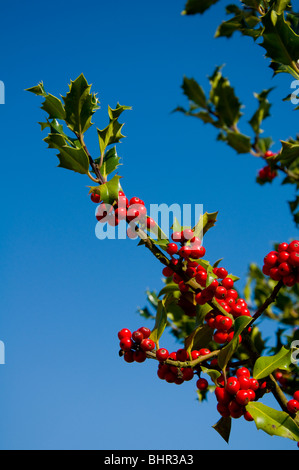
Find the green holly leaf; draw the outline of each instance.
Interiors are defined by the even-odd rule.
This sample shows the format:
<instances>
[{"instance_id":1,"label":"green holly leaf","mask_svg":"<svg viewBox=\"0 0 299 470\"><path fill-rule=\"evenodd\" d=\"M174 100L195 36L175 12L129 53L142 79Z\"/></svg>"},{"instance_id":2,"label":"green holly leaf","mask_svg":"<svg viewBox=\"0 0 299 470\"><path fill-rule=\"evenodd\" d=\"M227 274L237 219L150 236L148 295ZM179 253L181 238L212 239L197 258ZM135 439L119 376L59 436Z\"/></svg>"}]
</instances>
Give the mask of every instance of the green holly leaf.
<instances>
[{"instance_id":1,"label":"green holly leaf","mask_svg":"<svg viewBox=\"0 0 299 470\"><path fill-rule=\"evenodd\" d=\"M206 108L207 104L206 97L204 91L201 86L197 83L195 79L191 78L184 77L182 87L184 93L190 101L191 101L197 105L201 108Z\"/></svg>"},{"instance_id":2,"label":"green holly leaf","mask_svg":"<svg viewBox=\"0 0 299 470\"><path fill-rule=\"evenodd\" d=\"M274 9L274 5L262 19L263 25L264 26L262 47L266 48L266 57L270 58L274 67L274 73L284 72L289 73L296 78L299 79L298 59L299 61L299 36L294 32L286 21L282 13L277 13Z\"/></svg>"},{"instance_id":3,"label":"green holly leaf","mask_svg":"<svg viewBox=\"0 0 299 470\"><path fill-rule=\"evenodd\" d=\"M156 315L154 328L153 328L151 332L150 337L156 344L158 349L159 340L163 333L168 322L167 317L167 296L165 299L161 300L158 301L157 311Z\"/></svg>"},{"instance_id":4,"label":"green holly leaf","mask_svg":"<svg viewBox=\"0 0 299 470\"><path fill-rule=\"evenodd\" d=\"M270 374L277 369L288 369L291 363L291 351L286 349L285 347L282 347L280 351L276 355L270 356L265 356L259 357L255 363L253 371L253 377L257 379L261 379L266 377Z\"/></svg>"},{"instance_id":5,"label":"green holly leaf","mask_svg":"<svg viewBox=\"0 0 299 470\"><path fill-rule=\"evenodd\" d=\"M120 158L117 154L116 147L113 147L106 152L103 159L103 163L101 167L101 173L104 179L106 180L107 176L116 170L120 164ZM99 158L94 160L96 161L94 162L98 165L101 159Z\"/></svg>"},{"instance_id":6,"label":"green holly leaf","mask_svg":"<svg viewBox=\"0 0 299 470\"><path fill-rule=\"evenodd\" d=\"M222 417L216 424L212 426L227 443L229 442L229 439L231 430L231 426L232 418L230 417Z\"/></svg>"},{"instance_id":7,"label":"green holly leaf","mask_svg":"<svg viewBox=\"0 0 299 470\"><path fill-rule=\"evenodd\" d=\"M226 138L225 138L228 144L229 145L236 151L240 154L249 153L251 149L251 141L250 137L247 136L238 132L228 130L226 134Z\"/></svg>"},{"instance_id":8,"label":"green holly leaf","mask_svg":"<svg viewBox=\"0 0 299 470\"><path fill-rule=\"evenodd\" d=\"M59 167L60 167L77 172L81 174L87 174L89 170L89 161L88 157L86 153L82 147L71 146L67 138L63 135L59 133L49 133L47 137L43 140L48 144L48 147L58 150L59 152L57 155L60 161Z\"/></svg>"},{"instance_id":9,"label":"green holly leaf","mask_svg":"<svg viewBox=\"0 0 299 470\"><path fill-rule=\"evenodd\" d=\"M115 175L112 179L105 183L95 187L91 187L89 193L93 193L98 194L101 196L101 200L106 203L112 205L118 198L119 191L121 190L120 180L121 176Z\"/></svg>"},{"instance_id":10,"label":"green holly leaf","mask_svg":"<svg viewBox=\"0 0 299 470\"><path fill-rule=\"evenodd\" d=\"M202 325L201 325L193 330L191 334L186 337L185 342L185 348L189 353L194 349L198 349L206 347L210 342L212 338L213 334L213 332L211 328L206 324Z\"/></svg>"},{"instance_id":11,"label":"green holly leaf","mask_svg":"<svg viewBox=\"0 0 299 470\"><path fill-rule=\"evenodd\" d=\"M188 15L201 14L203 13L213 5L217 3L220 0L188 0L182 13L184 15Z\"/></svg>"},{"instance_id":12,"label":"green holly leaf","mask_svg":"<svg viewBox=\"0 0 299 470\"><path fill-rule=\"evenodd\" d=\"M229 80L222 75L221 70L222 67L217 67L212 75L209 79L211 85L210 96L210 102L214 105L216 114L217 114L219 121L219 125L223 125L231 128L236 125L242 115L241 111L241 104L238 98L235 94L234 89L230 84Z\"/></svg>"},{"instance_id":13,"label":"green holly leaf","mask_svg":"<svg viewBox=\"0 0 299 470\"><path fill-rule=\"evenodd\" d=\"M88 85L87 80L82 73L78 78L71 82L69 86L69 91L64 98L63 96L65 111L65 121L70 129L77 134L83 135L92 124L91 120L93 115L99 107L99 102L95 94L91 93L91 85Z\"/></svg>"},{"instance_id":14,"label":"green holly leaf","mask_svg":"<svg viewBox=\"0 0 299 470\"><path fill-rule=\"evenodd\" d=\"M251 126L256 135L259 135L262 131L260 127L263 120L270 116L270 112L271 104L268 100L268 96L269 94L273 89L274 88L269 88L271 89L263 90L260 94L254 93L255 98L257 99L259 104L258 108L250 120L249 123Z\"/></svg>"},{"instance_id":15,"label":"green holly leaf","mask_svg":"<svg viewBox=\"0 0 299 470\"><path fill-rule=\"evenodd\" d=\"M37 86L29 88L26 90L35 94L39 96L43 96L45 99L41 107L44 111L48 113L50 119L65 119L65 110L61 100L54 96L46 92L42 81Z\"/></svg>"},{"instance_id":16,"label":"green holly leaf","mask_svg":"<svg viewBox=\"0 0 299 470\"><path fill-rule=\"evenodd\" d=\"M109 107L108 108L108 112L110 119L110 121L106 128L102 130L98 129L97 130L101 155L105 152L106 149L109 145L119 143L121 139L125 137L122 133L122 129L124 124L119 123L118 119L122 112L131 108L127 106L122 106L118 104L115 110Z\"/></svg>"},{"instance_id":17,"label":"green holly leaf","mask_svg":"<svg viewBox=\"0 0 299 470\"><path fill-rule=\"evenodd\" d=\"M274 409L267 406L260 402L253 401L246 405L246 409L251 415L254 419L257 429L260 429L272 436L274 435L286 438L299 442L299 428L296 424L294 420L286 413L282 411L278 411Z\"/></svg>"}]
</instances>

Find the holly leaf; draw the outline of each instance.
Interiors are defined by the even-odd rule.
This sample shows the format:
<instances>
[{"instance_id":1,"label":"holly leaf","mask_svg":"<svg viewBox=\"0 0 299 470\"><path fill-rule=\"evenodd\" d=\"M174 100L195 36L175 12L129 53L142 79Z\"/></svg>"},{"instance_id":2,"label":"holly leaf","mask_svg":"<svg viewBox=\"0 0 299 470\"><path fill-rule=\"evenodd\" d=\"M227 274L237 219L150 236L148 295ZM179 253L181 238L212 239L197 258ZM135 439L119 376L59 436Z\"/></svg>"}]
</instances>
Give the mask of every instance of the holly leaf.
<instances>
[{"instance_id":1,"label":"holly leaf","mask_svg":"<svg viewBox=\"0 0 299 470\"><path fill-rule=\"evenodd\" d=\"M281 72L289 73L296 78L299 79L299 71L297 62L299 58L299 37L291 28L285 20L283 13L278 14L275 10L275 5L273 5L262 19L263 25L264 26L262 47L266 49L266 57L270 58L274 67L274 74Z\"/></svg>"},{"instance_id":2,"label":"holly leaf","mask_svg":"<svg viewBox=\"0 0 299 470\"><path fill-rule=\"evenodd\" d=\"M185 348L189 353L194 349L198 349L206 347L212 339L213 333L212 329L206 324L204 324L194 329L192 333L186 337L185 342Z\"/></svg>"},{"instance_id":3,"label":"holly leaf","mask_svg":"<svg viewBox=\"0 0 299 470\"><path fill-rule=\"evenodd\" d=\"M226 140L228 144L229 145L236 151L240 154L249 153L251 149L251 141L250 137L246 136L246 135L239 132L228 130L226 134Z\"/></svg>"},{"instance_id":4,"label":"holly leaf","mask_svg":"<svg viewBox=\"0 0 299 470\"><path fill-rule=\"evenodd\" d=\"M91 93L91 85L88 85L87 80L82 73L78 78L71 82L69 86L69 91L64 98L63 96L65 111L65 120L69 128L74 132L80 135L84 134L92 124L91 121L93 115L99 107L99 102L95 94Z\"/></svg>"},{"instance_id":5,"label":"holly leaf","mask_svg":"<svg viewBox=\"0 0 299 470\"><path fill-rule=\"evenodd\" d=\"M253 401L246 405L246 410L250 413L254 420L257 428L262 430L271 436L274 435L286 438L299 442L299 428L296 424L294 420L285 412L276 410L267 406L260 402Z\"/></svg>"},{"instance_id":6,"label":"holly leaf","mask_svg":"<svg viewBox=\"0 0 299 470\"><path fill-rule=\"evenodd\" d=\"M32 92L38 96L43 96L45 99L41 107L44 111L48 113L50 119L65 119L65 110L63 105L60 99L59 99L53 95L46 93L44 86L42 81L37 86L29 88L26 91Z\"/></svg>"},{"instance_id":7,"label":"holly leaf","mask_svg":"<svg viewBox=\"0 0 299 470\"><path fill-rule=\"evenodd\" d=\"M95 187L91 187L89 193L93 193L101 195L100 196L102 201L108 204L112 205L118 198L119 191L121 190L120 179L121 178L119 175L115 175L112 179L105 183Z\"/></svg>"},{"instance_id":8,"label":"holly leaf","mask_svg":"<svg viewBox=\"0 0 299 470\"><path fill-rule=\"evenodd\" d=\"M60 161L59 167L60 167L77 172L81 174L87 174L89 170L89 160L87 155L83 148L69 145L67 139L62 134L58 133L49 133L47 137L43 140L48 143L48 147L58 150L59 152L57 155Z\"/></svg>"},{"instance_id":9,"label":"holly leaf","mask_svg":"<svg viewBox=\"0 0 299 470\"><path fill-rule=\"evenodd\" d=\"M101 168L101 173L104 179L106 180L107 176L116 170L120 164L120 158L117 154L116 147L113 147L106 152L104 156L103 161ZM99 158L94 160L96 164L100 164L99 163L101 159Z\"/></svg>"},{"instance_id":10,"label":"holly leaf","mask_svg":"<svg viewBox=\"0 0 299 470\"><path fill-rule=\"evenodd\" d=\"M259 103L258 108L250 120L249 123L256 135L259 135L262 131L260 127L263 120L270 116L270 112L271 104L267 98L269 94L273 89L274 88L271 88L267 90L263 90L260 94L255 93L254 95L258 102Z\"/></svg>"},{"instance_id":11,"label":"holly leaf","mask_svg":"<svg viewBox=\"0 0 299 470\"><path fill-rule=\"evenodd\" d=\"M201 14L203 13L213 5L217 3L220 0L188 0L182 13L184 15L188 15Z\"/></svg>"},{"instance_id":12,"label":"holly leaf","mask_svg":"<svg viewBox=\"0 0 299 470\"><path fill-rule=\"evenodd\" d=\"M108 106L108 112L110 119L110 121L106 128L102 130L98 129L97 130L101 155L104 154L105 150L109 145L119 143L121 139L125 137L122 133L122 129L124 124L119 123L118 119L122 112L131 108L127 106L122 106L118 104L115 110L114 110Z\"/></svg>"},{"instance_id":13,"label":"holly leaf","mask_svg":"<svg viewBox=\"0 0 299 470\"><path fill-rule=\"evenodd\" d=\"M184 93L190 101L191 101L197 105L201 108L206 108L207 104L206 97L203 88L199 85L195 79L191 78L184 77L182 87Z\"/></svg>"},{"instance_id":14,"label":"holly leaf","mask_svg":"<svg viewBox=\"0 0 299 470\"><path fill-rule=\"evenodd\" d=\"M261 379L266 377L270 374L277 369L288 369L291 363L291 351L286 349L285 347L282 347L280 351L276 355L270 356L263 356L258 358L255 363L253 371L253 377L257 379Z\"/></svg>"},{"instance_id":15,"label":"holly leaf","mask_svg":"<svg viewBox=\"0 0 299 470\"><path fill-rule=\"evenodd\" d=\"M238 98L235 94L234 89L230 84L229 80L222 75L221 70L222 67L216 67L215 71L209 79L211 85L210 96L210 102L214 105L216 113L218 117L220 126L227 126L229 129L236 125L242 115L241 111L241 104Z\"/></svg>"},{"instance_id":16,"label":"holly leaf","mask_svg":"<svg viewBox=\"0 0 299 470\"><path fill-rule=\"evenodd\" d=\"M229 440L231 429L231 424L232 420L231 417L222 417L216 424L212 426L227 443L229 442Z\"/></svg>"},{"instance_id":17,"label":"holly leaf","mask_svg":"<svg viewBox=\"0 0 299 470\"><path fill-rule=\"evenodd\" d=\"M159 340L163 333L168 321L167 319L167 315L166 304L167 296L165 299L161 300L158 301L157 311L155 321L155 323L154 327L151 332L150 337L156 344L158 349L158 346Z\"/></svg>"}]
</instances>

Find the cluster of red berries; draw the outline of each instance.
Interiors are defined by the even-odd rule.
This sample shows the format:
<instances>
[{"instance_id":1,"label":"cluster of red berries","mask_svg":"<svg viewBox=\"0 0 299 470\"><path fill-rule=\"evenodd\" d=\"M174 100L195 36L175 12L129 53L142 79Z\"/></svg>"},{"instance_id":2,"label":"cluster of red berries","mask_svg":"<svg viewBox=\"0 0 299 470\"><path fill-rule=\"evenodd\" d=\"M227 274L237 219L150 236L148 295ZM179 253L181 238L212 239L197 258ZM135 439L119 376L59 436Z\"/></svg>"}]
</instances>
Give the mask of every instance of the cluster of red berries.
<instances>
[{"instance_id":1,"label":"cluster of red berries","mask_svg":"<svg viewBox=\"0 0 299 470\"><path fill-rule=\"evenodd\" d=\"M278 174L276 170L272 169L270 165L268 163L265 167L261 168L258 172L258 178L263 182L271 182ZM275 156L276 154L269 150L265 152L264 157L266 160Z\"/></svg>"},{"instance_id":2,"label":"cluster of red berries","mask_svg":"<svg viewBox=\"0 0 299 470\"><path fill-rule=\"evenodd\" d=\"M204 347L199 350L193 350L190 355L184 347L170 353L164 348L155 349L155 343L149 337L151 333L150 329L142 326L132 333L129 329L124 328L118 332L119 344L124 360L129 363L136 362L140 363L146 361L148 351L154 351L155 357L159 362L157 373L159 378L169 383L182 384L183 382L192 380L196 372L192 367L183 367L179 366L174 362L184 362L194 360L201 356L205 356L212 351ZM197 388L202 391L208 389L208 381L203 378L198 378L197 383ZM174 361L173 365L168 361Z\"/></svg>"},{"instance_id":3,"label":"cluster of red berries","mask_svg":"<svg viewBox=\"0 0 299 470\"><path fill-rule=\"evenodd\" d=\"M170 353L164 348L159 348L156 353L156 358L160 361L159 364L157 374L160 379L164 380L169 383L182 384L183 382L192 380L194 376L197 372L191 367L182 367L175 365L171 365L169 361L177 361L181 362L192 361L196 359L201 356L205 356L211 352L208 348L202 348L199 350L194 350L189 354L187 350L183 348L177 350ZM202 391L208 389L208 382L204 379L199 378L196 384L198 389ZM167 359L168 363L163 362Z\"/></svg>"},{"instance_id":4,"label":"cluster of red berries","mask_svg":"<svg viewBox=\"0 0 299 470\"><path fill-rule=\"evenodd\" d=\"M226 381L218 379L218 383L221 382L215 389L215 394L217 401L217 409L221 416L224 417L240 418L242 415L248 421L253 421L252 417L245 407L250 401L254 401L256 397L256 392L260 386L259 382L256 378L251 378L249 369L245 367L241 367L236 370L236 376L229 377Z\"/></svg>"},{"instance_id":5,"label":"cluster of red berries","mask_svg":"<svg viewBox=\"0 0 299 470\"><path fill-rule=\"evenodd\" d=\"M299 240L295 240L289 243L280 243L277 248L277 251L271 251L265 256L264 260L264 264L262 270L265 275L269 275L273 280L278 281L282 280L284 285L290 287L294 286L299 280Z\"/></svg>"},{"instance_id":6,"label":"cluster of red berries","mask_svg":"<svg viewBox=\"0 0 299 470\"><path fill-rule=\"evenodd\" d=\"M102 223L106 222L112 226L118 226L121 220L125 220L130 225L127 230L127 234L129 238L136 238L137 236L135 229L137 223L149 229L153 228L156 225L154 220L147 216L147 210L143 201L138 197L132 197L129 201L123 191L119 191L117 200L112 206L101 201L100 195L93 193L91 195L91 200L98 204L100 203L96 213L96 219ZM134 225L129 223L134 222Z\"/></svg>"},{"instance_id":7,"label":"cluster of red berries","mask_svg":"<svg viewBox=\"0 0 299 470\"><path fill-rule=\"evenodd\" d=\"M132 333L128 328L124 328L118 332L118 337L120 341L119 345L124 357L124 360L129 363L136 362L140 363L145 361L147 357L146 354L147 351L151 351L155 348L155 344L153 340L149 338L151 331L148 327L141 327Z\"/></svg>"}]
</instances>

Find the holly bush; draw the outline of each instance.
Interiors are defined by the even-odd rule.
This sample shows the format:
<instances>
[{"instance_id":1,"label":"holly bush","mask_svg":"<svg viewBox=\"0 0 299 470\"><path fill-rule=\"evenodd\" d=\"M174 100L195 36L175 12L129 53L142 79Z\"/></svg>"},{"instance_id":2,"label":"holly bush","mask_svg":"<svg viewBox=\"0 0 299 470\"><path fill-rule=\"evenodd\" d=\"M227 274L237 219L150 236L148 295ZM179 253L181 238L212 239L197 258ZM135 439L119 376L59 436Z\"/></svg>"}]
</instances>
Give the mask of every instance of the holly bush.
<instances>
[{"instance_id":1,"label":"holly bush","mask_svg":"<svg viewBox=\"0 0 299 470\"><path fill-rule=\"evenodd\" d=\"M193 226L184 226L175 218L171 227L171 234L167 235L150 214L141 197L130 195L124 190L119 172L120 158L115 147L124 137L121 115L132 108L118 104L114 108L108 107L107 126L103 129L95 128L99 146L98 156L91 156L84 139L85 132L93 125L92 119L100 107L97 95L82 74L70 83L67 93L59 98L47 92L42 82L27 90L43 98L41 107L47 118L39 124L47 134L44 140L50 149L54 149L59 159L59 167L79 173L90 179L89 192L91 201L97 205L96 216L99 226L116 227L122 223L127 224L126 235L148 249L162 266L163 284L158 290L147 291L146 306L138 311L143 322L152 322L151 328L145 325L132 332L129 323L116 331L116 347L122 361L142 363L147 360L157 360L157 376L175 386L191 380L195 380L198 402L209 400L210 391L216 395L219 420L213 427L228 443L233 419L243 418L268 434L287 438L299 443L299 377L298 373L299 319L299 241L290 234L289 240L279 240L261 261L260 266L251 262L243 293L237 287L238 276L228 272L221 259L211 262L204 246L206 233L217 225L217 212L204 212ZM248 154L261 160L261 170L254 177L259 185L271 184L280 172L283 176L282 183L294 186L295 199L288 203L296 230L299 221L299 143L298 136L280 141L281 147L277 153L272 150L272 136L262 136L263 121L270 116L270 99L272 88L256 92L257 107L253 115L246 117L252 131L250 136L241 131L244 119L243 106L228 78L224 76L219 64L208 78L210 87L206 90L193 78L184 77L182 85L183 94L188 100L188 107L179 106L174 110L216 128L216 139L230 146L239 154ZM232 38L236 34L247 36L264 49L266 58L275 76L280 73L288 74L295 80L299 79L299 14L293 11L291 3L285 0L248 0L226 6L226 14L231 17L223 21L216 30L216 37ZM187 0L183 15L202 15L219 0ZM263 336L262 322L265 318L277 323L277 330L270 347ZM163 341L164 331L169 331L180 343L180 349L169 351ZM263 404L263 396L270 393L277 400L277 410ZM285 335L285 327L292 332ZM291 94L284 99L292 100Z\"/></svg>"}]
</instances>

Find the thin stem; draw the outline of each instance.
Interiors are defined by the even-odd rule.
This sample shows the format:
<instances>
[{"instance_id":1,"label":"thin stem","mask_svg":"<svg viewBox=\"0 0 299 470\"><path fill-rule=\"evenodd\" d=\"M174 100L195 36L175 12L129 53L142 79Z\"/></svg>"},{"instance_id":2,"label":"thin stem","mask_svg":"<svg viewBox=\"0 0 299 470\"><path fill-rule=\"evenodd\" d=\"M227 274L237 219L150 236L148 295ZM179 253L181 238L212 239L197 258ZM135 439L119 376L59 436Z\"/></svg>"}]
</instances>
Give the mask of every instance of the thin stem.
<instances>
[{"instance_id":1,"label":"thin stem","mask_svg":"<svg viewBox=\"0 0 299 470\"><path fill-rule=\"evenodd\" d=\"M279 291L284 285L282 280L280 280L276 285L273 290L271 294L266 300L258 309L253 316L252 319L249 324L248 324L246 329L248 329L262 314L267 309L269 305L275 301Z\"/></svg>"}]
</instances>

